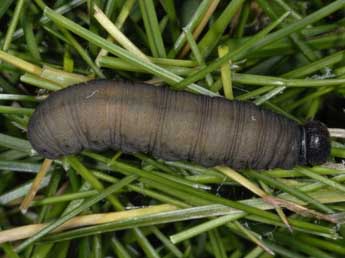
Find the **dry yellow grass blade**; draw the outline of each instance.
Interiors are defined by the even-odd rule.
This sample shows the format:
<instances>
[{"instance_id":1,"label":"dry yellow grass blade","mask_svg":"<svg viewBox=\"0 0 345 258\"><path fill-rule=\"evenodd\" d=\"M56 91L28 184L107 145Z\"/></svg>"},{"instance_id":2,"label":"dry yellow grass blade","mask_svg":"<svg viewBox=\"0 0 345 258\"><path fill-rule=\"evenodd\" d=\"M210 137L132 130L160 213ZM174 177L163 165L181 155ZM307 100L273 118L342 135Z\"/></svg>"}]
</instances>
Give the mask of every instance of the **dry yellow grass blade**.
<instances>
[{"instance_id":1,"label":"dry yellow grass blade","mask_svg":"<svg viewBox=\"0 0 345 258\"><path fill-rule=\"evenodd\" d=\"M62 70L53 68L49 66L44 66L40 75L40 77L49 81L52 81L62 86L62 87L66 87L71 85L85 82L94 79L93 77L89 76L79 75L81 74L67 72Z\"/></svg>"},{"instance_id":2,"label":"dry yellow grass blade","mask_svg":"<svg viewBox=\"0 0 345 258\"><path fill-rule=\"evenodd\" d=\"M120 31L109 19L102 11L102 10L95 5L94 6L94 16L95 18L102 26L118 43L129 51L135 54L144 61L149 63L152 61L138 48Z\"/></svg>"},{"instance_id":3,"label":"dry yellow grass blade","mask_svg":"<svg viewBox=\"0 0 345 258\"><path fill-rule=\"evenodd\" d=\"M195 29L192 34L194 39L197 40L197 39L207 24L210 18L214 12L220 1L218 0L213 0L209 6L208 10L199 24ZM190 46L186 43L181 52L179 56L181 58L185 56L189 52L190 48Z\"/></svg>"},{"instance_id":4,"label":"dry yellow grass blade","mask_svg":"<svg viewBox=\"0 0 345 258\"><path fill-rule=\"evenodd\" d=\"M20 58L14 56L5 52L0 50L0 60L1 60L14 66L24 71L40 76L41 72L42 72L42 68L26 61Z\"/></svg>"},{"instance_id":5,"label":"dry yellow grass blade","mask_svg":"<svg viewBox=\"0 0 345 258\"><path fill-rule=\"evenodd\" d=\"M219 166L215 168L233 180L239 183L257 195L261 197L261 198L274 206L278 214L282 220L283 222L290 231L292 231L292 229L285 215L282 210L277 206L279 205L274 205L277 203L271 203L271 202L274 198L275 197L271 197L264 191L258 186L250 181L248 179L237 172L228 167L223 166Z\"/></svg>"},{"instance_id":6,"label":"dry yellow grass blade","mask_svg":"<svg viewBox=\"0 0 345 258\"><path fill-rule=\"evenodd\" d=\"M115 212L94 214L74 217L74 218L68 221L59 227L53 232L56 232L68 229L85 226L94 225L117 221L145 215L164 212L168 211L172 211L178 209L177 207L169 204L164 204L137 209ZM23 239L30 237L34 235L46 226L48 224L32 224L30 225L22 226L6 230L0 231L0 243L15 241Z\"/></svg>"},{"instance_id":7,"label":"dry yellow grass blade","mask_svg":"<svg viewBox=\"0 0 345 258\"><path fill-rule=\"evenodd\" d=\"M248 180L248 179L232 169L228 167L222 166L217 166L216 169L233 180L237 182L251 191L257 195L261 197L263 197L267 195L260 187Z\"/></svg>"},{"instance_id":8,"label":"dry yellow grass blade","mask_svg":"<svg viewBox=\"0 0 345 258\"><path fill-rule=\"evenodd\" d=\"M34 198L37 192L42 181L50 167L52 163L52 160L48 159L45 159L42 164L39 171L38 172L27 195L26 196L20 206L20 209L22 213L26 213Z\"/></svg>"}]
</instances>

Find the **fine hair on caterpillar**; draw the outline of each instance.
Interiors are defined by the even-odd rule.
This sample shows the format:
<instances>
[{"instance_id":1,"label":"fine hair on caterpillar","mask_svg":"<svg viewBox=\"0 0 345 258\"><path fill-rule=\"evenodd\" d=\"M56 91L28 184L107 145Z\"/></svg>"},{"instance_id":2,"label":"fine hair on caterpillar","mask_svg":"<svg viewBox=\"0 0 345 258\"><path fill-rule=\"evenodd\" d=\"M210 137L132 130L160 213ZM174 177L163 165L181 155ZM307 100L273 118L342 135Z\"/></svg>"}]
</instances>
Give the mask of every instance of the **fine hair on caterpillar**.
<instances>
[{"instance_id":1,"label":"fine hair on caterpillar","mask_svg":"<svg viewBox=\"0 0 345 258\"><path fill-rule=\"evenodd\" d=\"M180 160L189 160L208 167L218 165L228 165L237 169L247 168L260 169L281 168L290 169L297 165L313 165L325 163L330 151L330 137L327 128L320 122L314 120L302 126L283 116L256 106L251 102L229 101L224 98L203 96L181 91L175 91L165 87L157 87L142 83L110 80L94 80L86 83L75 85L51 94L46 100L37 107L29 122L28 133L29 140L35 150L44 157L54 159L67 155L80 153L84 149L99 151L111 148L128 153L144 152L155 157L171 161Z\"/></svg>"}]
</instances>

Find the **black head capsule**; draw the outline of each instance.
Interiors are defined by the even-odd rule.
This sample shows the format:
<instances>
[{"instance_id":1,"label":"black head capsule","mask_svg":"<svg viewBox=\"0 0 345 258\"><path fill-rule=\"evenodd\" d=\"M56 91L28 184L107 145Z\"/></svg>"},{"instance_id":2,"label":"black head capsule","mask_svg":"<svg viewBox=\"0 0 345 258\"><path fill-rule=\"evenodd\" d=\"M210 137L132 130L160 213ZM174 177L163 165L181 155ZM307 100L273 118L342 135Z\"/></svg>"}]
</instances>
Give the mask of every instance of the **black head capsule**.
<instances>
[{"instance_id":1,"label":"black head capsule","mask_svg":"<svg viewBox=\"0 0 345 258\"><path fill-rule=\"evenodd\" d=\"M307 123L302 127L302 137L300 157L300 164L303 165L305 164L313 166L315 165L319 165L326 162L328 157L330 154L331 146L330 135L328 130L326 126L322 123L318 121L311 121Z\"/></svg>"}]
</instances>

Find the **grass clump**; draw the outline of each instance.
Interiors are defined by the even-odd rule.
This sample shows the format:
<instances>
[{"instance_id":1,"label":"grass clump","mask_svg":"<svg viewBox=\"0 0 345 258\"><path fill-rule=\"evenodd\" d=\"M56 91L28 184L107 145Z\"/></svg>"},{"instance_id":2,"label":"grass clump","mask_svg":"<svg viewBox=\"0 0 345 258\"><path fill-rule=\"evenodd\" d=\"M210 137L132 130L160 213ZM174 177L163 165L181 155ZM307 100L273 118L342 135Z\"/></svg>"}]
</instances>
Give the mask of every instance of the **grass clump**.
<instances>
[{"instance_id":1,"label":"grass clump","mask_svg":"<svg viewBox=\"0 0 345 258\"><path fill-rule=\"evenodd\" d=\"M0 223L0 255L12 258L17 257L169 257L343 257L345 253L344 243L345 229L342 224L345 220L345 171L344 112L336 104L338 100L345 102L345 0L328 1L256 0L249 1L239 0L160 1L156 0L95 0L23 1L3 0L0 4ZM279 169L267 171L236 171L226 167L205 168L192 163L157 160L144 154L124 155L120 152L96 153L85 151L79 155L54 161L44 160L33 150L26 137L26 130L29 118L37 105L53 91L95 78L132 79L206 95L253 102L300 122L320 118L332 127L332 150L327 165L312 167L297 167L290 171ZM332 118L326 109L337 109ZM43 178L38 184L36 174ZM33 185L34 191L27 194Z\"/></svg>"}]
</instances>

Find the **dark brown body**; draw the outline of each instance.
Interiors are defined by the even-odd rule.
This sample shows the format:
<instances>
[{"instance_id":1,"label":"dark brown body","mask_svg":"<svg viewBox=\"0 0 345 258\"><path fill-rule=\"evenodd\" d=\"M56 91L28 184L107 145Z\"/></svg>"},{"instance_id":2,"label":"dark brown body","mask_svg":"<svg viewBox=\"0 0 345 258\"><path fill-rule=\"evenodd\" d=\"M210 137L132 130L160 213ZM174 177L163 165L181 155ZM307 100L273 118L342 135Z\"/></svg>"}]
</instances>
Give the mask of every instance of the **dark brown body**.
<instances>
[{"instance_id":1,"label":"dark brown body","mask_svg":"<svg viewBox=\"0 0 345 258\"><path fill-rule=\"evenodd\" d=\"M30 120L28 136L33 148L45 157L53 159L66 155L79 153L82 149L101 150L110 148L128 153L143 152L167 160L190 160L205 166L210 166L226 164L236 168L251 168L262 169L279 167L284 168L291 168L298 164L304 164L306 160L301 159L303 128L285 117L257 107L251 103L235 101L228 101L223 98L213 98L180 91L174 91L164 87L156 87L138 83L129 83L114 81L98 80L87 83L73 86L50 95L47 100L38 107Z\"/></svg>"}]
</instances>

